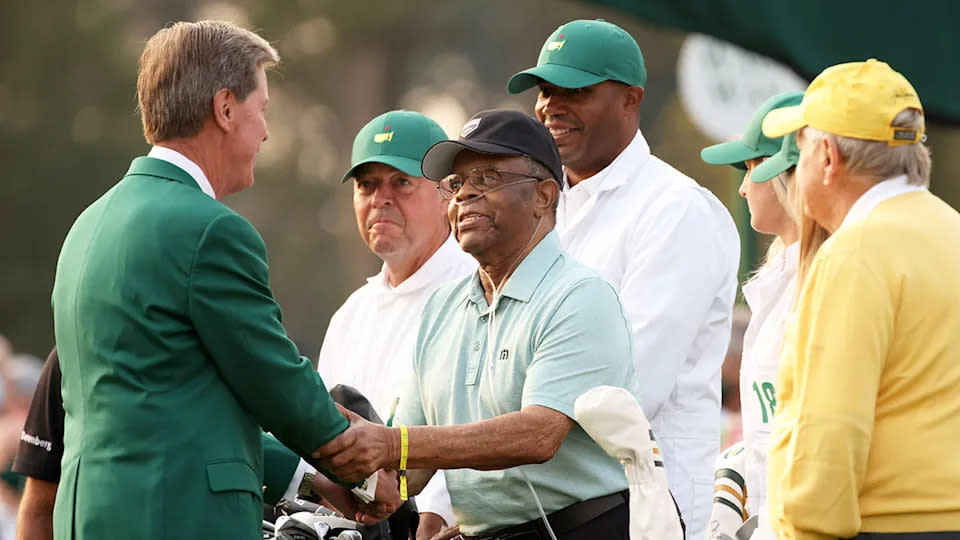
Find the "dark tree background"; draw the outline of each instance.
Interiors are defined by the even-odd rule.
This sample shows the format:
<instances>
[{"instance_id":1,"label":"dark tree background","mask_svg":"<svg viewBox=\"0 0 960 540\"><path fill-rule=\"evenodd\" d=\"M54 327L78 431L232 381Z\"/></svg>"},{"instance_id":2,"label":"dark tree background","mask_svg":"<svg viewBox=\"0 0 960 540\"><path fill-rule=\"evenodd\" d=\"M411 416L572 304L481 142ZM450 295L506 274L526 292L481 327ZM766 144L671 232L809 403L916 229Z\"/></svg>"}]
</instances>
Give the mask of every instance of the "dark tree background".
<instances>
[{"instance_id":1,"label":"dark tree background","mask_svg":"<svg viewBox=\"0 0 960 540\"><path fill-rule=\"evenodd\" d=\"M372 117L391 108L413 108L436 118L453 136L467 117L484 108L508 107L532 111L534 92L511 97L504 90L509 75L534 64L542 41L557 25L575 18L604 18L622 25L638 39L647 61L649 80L641 117L642 127L655 153L713 190L745 224L735 188L739 180L728 168L706 166L699 159L699 149L711 142L688 119L676 94L676 59L685 33L651 26L612 9L582 2L549 0L429 1L337 1L331 0L204 2L185 0L47 0L7 2L0 6L0 159L4 173L0 186L0 331L19 349L41 355L53 344L50 296L60 245L75 216L120 178L133 157L146 153L135 102L136 64L146 38L171 21L213 18L230 20L257 30L278 47L284 63L270 78L271 106L269 117L271 136L258 159L256 186L225 201L252 221L265 238L269 251L272 284L291 334L309 356L316 356L331 313L380 266L360 241L353 215L350 186L339 185L356 131ZM934 189L957 207L960 194L951 173L959 170L960 129L933 125L929 142L935 153Z\"/></svg>"}]
</instances>

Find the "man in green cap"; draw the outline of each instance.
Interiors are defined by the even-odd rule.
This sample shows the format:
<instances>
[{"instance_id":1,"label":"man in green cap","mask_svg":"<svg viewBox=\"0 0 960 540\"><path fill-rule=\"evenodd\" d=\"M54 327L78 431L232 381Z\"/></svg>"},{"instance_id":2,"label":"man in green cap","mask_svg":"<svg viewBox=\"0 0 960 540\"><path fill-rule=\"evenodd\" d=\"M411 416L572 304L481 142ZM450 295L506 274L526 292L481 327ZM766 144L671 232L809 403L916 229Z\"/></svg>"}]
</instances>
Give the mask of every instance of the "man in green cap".
<instances>
[{"instance_id":1,"label":"man in green cap","mask_svg":"<svg viewBox=\"0 0 960 540\"><path fill-rule=\"evenodd\" d=\"M331 319L320 353L318 369L327 385L350 385L368 398L376 413L389 422L402 383L408 377L420 315L427 298L443 284L463 277L476 269L476 262L461 250L451 235L446 203L434 183L423 178L421 161L428 148L447 137L442 128L433 120L417 112L398 110L379 115L364 126L355 137L350 167L341 180L353 184L353 202L360 236L368 248L383 261L381 271L351 295ZM450 501L442 475L436 475L416 498L421 516L417 539L429 539L443 527L455 525ZM290 452L282 485L287 486L289 497L296 493L300 485L310 486L316 470Z\"/></svg>"},{"instance_id":2,"label":"man in green cap","mask_svg":"<svg viewBox=\"0 0 960 540\"><path fill-rule=\"evenodd\" d=\"M620 27L602 20L576 20L560 26L544 43L536 66L514 75L507 84L510 93L519 93L536 86L540 89L534 112L554 137L565 169L557 216L557 227L563 247L577 259L601 272L616 287L631 325L632 345L641 406L650 420L664 454L670 486L686 521L688 538L702 538L713 495L713 465L720 448L720 369L728 344L739 260L739 237L728 211L710 192L653 155L637 125L647 77L642 54L636 41Z\"/></svg>"}]
</instances>

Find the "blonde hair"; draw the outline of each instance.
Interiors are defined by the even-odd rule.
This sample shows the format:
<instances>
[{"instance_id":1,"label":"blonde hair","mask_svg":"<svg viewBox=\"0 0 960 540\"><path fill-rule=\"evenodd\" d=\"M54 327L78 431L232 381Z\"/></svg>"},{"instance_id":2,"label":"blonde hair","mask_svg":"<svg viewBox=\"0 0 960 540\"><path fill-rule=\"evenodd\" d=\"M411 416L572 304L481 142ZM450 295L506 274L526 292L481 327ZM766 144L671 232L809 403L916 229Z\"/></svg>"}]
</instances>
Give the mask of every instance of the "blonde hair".
<instances>
[{"instance_id":1,"label":"blonde hair","mask_svg":"<svg viewBox=\"0 0 960 540\"><path fill-rule=\"evenodd\" d=\"M800 238L800 243L798 269L796 281L796 291L799 296L813 260L817 252L830 235L829 231L812 218L803 213L802 215L799 226ZM797 205L802 213L802 204L801 197L798 197Z\"/></svg>"},{"instance_id":2,"label":"blonde hair","mask_svg":"<svg viewBox=\"0 0 960 540\"><path fill-rule=\"evenodd\" d=\"M278 53L268 42L255 33L228 22L212 21L178 22L157 32L147 42L140 59L137 86L137 95L145 139L151 144L162 141L196 135L212 112L212 101L216 93L222 89L228 89L242 101L257 88L256 72L259 67L268 68L280 62Z\"/></svg>"},{"instance_id":3,"label":"blonde hair","mask_svg":"<svg viewBox=\"0 0 960 540\"><path fill-rule=\"evenodd\" d=\"M827 137L835 143L842 158L846 169L853 175L872 176L883 179L906 174L909 184L928 187L930 182L931 158L929 150L922 142L890 146L887 142L858 139L832 134L808 126L803 129L803 137L815 143ZM924 132L925 124L923 112L914 108L902 110L891 122L891 126Z\"/></svg>"},{"instance_id":4,"label":"blonde hair","mask_svg":"<svg viewBox=\"0 0 960 540\"><path fill-rule=\"evenodd\" d=\"M795 226L799 225L798 210L794 202L797 191L793 182L796 168L795 166L781 173L769 180L776 196L777 200ZM751 280L762 270L771 264L776 258L778 254L782 252L785 247L781 239L777 236L769 246L761 264L753 274Z\"/></svg>"}]
</instances>

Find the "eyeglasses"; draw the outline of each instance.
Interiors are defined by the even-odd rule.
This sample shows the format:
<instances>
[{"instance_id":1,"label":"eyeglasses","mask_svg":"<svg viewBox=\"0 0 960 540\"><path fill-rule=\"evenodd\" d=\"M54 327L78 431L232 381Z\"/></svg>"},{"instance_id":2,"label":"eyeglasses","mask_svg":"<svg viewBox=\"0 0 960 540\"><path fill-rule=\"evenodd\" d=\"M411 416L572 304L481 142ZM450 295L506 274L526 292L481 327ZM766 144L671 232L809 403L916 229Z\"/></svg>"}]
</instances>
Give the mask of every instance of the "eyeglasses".
<instances>
[{"instance_id":1,"label":"eyeglasses","mask_svg":"<svg viewBox=\"0 0 960 540\"><path fill-rule=\"evenodd\" d=\"M527 181L539 181L544 179L524 173L488 168L473 168L461 174L450 174L438 183L437 188L444 200L450 200L468 181L478 192L490 192L514 184L527 183L523 181L508 184L504 182L503 175L511 175L528 179Z\"/></svg>"}]
</instances>

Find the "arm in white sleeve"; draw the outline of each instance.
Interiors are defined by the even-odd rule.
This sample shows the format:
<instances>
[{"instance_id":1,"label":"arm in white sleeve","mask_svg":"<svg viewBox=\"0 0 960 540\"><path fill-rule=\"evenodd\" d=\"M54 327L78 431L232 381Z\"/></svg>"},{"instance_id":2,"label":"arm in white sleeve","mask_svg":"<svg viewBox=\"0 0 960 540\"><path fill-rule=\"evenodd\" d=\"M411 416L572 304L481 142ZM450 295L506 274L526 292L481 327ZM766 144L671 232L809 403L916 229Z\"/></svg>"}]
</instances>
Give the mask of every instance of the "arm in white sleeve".
<instances>
[{"instance_id":1,"label":"arm in white sleeve","mask_svg":"<svg viewBox=\"0 0 960 540\"><path fill-rule=\"evenodd\" d=\"M630 253L622 284L618 292L630 325L638 395L642 409L649 418L654 417L672 392L679 374L694 341L721 289L736 271L737 260L727 255L728 249L718 230L719 224L708 202L701 197L692 197L666 205L664 211L640 224L634 236L636 249Z\"/></svg>"},{"instance_id":2,"label":"arm in white sleeve","mask_svg":"<svg viewBox=\"0 0 960 540\"><path fill-rule=\"evenodd\" d=\"M306 473L317 474L317 470L302 459L301 459L286 490L283 495L283 499L291 501L296 497L303 478Z\"/></svg>"},{"instance_id":3,"label":"arm in white sleeve","mask_svg":"<svg viewBox=\"0 0 960 540\"><path fill-rule=\"evenodd\" d=\"M342 327L340 309L332 317L326 331L319 355L317 366L318 371L327 388L333 388L343 376L339 364L343 359L340 349L344 330Z\"/></svg>"},{"instance_id":4,"label":"arm in white sleeve","mask_svg":"<svg viewBox=\"0 0 960 540\"><path fill-rule=\"evenodd\" d=\"M440 470L440 474L435 474L420 493L416 497L416 502L419 513L433 513L438 515L445 521L446 527L456 523L453 513L451 500L445 484L445 477Z\"/></svg>"}]
</instances>

